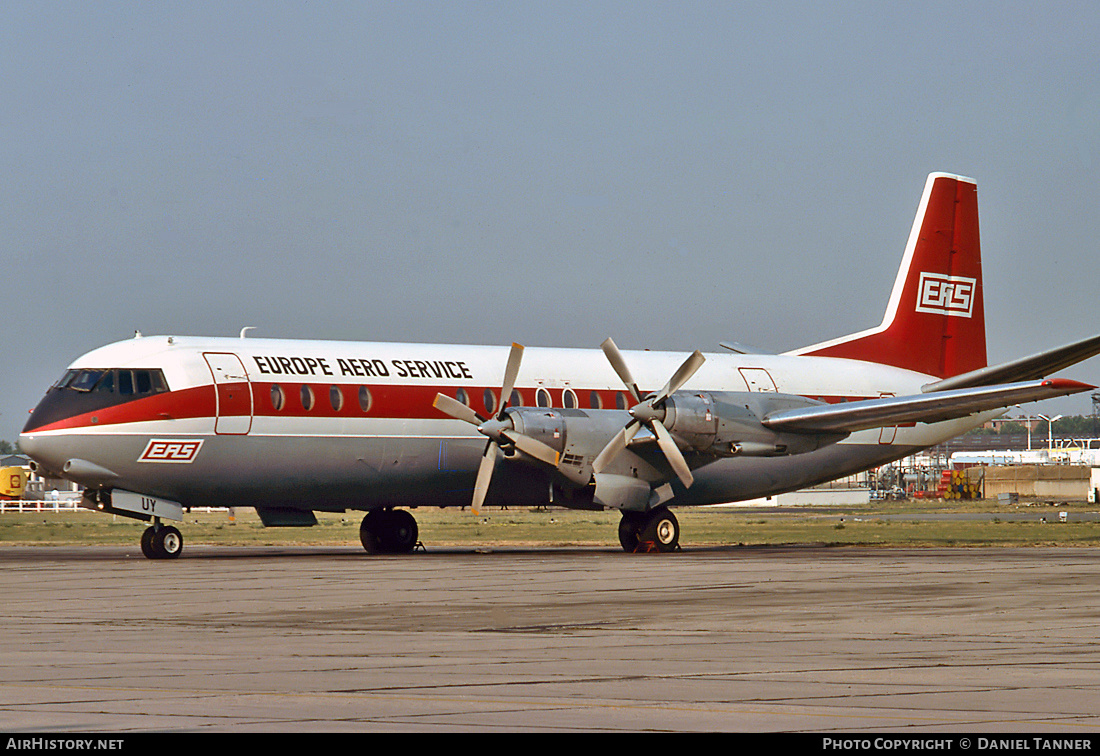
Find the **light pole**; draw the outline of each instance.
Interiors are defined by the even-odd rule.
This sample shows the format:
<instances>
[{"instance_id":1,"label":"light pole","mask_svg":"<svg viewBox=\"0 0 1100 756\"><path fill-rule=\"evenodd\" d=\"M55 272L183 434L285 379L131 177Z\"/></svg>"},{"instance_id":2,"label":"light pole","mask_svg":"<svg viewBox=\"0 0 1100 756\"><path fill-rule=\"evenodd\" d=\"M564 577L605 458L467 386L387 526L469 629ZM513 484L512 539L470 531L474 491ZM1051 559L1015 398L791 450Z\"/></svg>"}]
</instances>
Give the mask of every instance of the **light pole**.
<instances>
[{"instance_id":1,"label":"light pole","mask_svg":"<svg viewBox=\"0 0 1100 756\"><path fill-rule=\"evenodd\" d=\"M1064 416L1060 414L1053 417L1049 417L1039 414L1038 417L1048 421L1048 454L1052 449L1052 424Z\"/></svg>"}]
</instances>

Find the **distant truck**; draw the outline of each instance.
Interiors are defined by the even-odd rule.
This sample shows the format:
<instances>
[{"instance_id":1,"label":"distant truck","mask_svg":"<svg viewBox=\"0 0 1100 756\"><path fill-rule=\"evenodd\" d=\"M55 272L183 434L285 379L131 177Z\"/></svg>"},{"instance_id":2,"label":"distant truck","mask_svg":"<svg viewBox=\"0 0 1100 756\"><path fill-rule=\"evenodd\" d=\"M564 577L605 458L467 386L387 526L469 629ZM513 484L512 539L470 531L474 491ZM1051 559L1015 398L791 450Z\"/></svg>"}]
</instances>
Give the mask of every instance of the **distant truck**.
<instances>
[{"instance_id":1,"label":"distant truck","mask_svg":"<svg viewBox=\"0 0 1100 756\"><path fill-rule=\"evenodd\" d=\"M1089 503L1096 503L1100 502L1100 467L1092 467L1091 470L1089 488L1087 498Z\"/></svg>"},{"instance_id":2,"label":"distant truck","mask_svg":"<svg viewBox=\"0 0 1100 756\"><path fill-rule=\"evenodd\" d=\"M27 473L25 469L21 467L5 467L0 469L0 499L21 499L24 493L27 481Z\"/></svg>"}]
</instances>

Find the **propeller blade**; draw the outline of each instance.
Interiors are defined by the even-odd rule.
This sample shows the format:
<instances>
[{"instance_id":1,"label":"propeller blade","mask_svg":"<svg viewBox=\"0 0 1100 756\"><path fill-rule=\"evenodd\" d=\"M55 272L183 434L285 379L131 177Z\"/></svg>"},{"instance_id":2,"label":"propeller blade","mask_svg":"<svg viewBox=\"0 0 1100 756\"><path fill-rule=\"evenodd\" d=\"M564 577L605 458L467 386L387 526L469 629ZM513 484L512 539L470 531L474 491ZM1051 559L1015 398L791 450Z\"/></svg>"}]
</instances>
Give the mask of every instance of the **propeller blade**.
<instances>
[{"instance_id":1,"label":"propeller blade","mask_svg":"<svg viewBox=\"0 0 1100 756\"><path fill-rule=\"evenodd\" d=\"M433 407L454 418L476 425L482 425L486 420L466 405L451 397L439 392L433 402Z\"/></svg>"},{"instance_id":2,"label":"propeller blade","mask_svg":"<svg viewBox=\"0 0 1100 756\"><path fill-rule=\"evenodd\" d=\"M517 449L525 454L556 468L560 459L560 454L550 446L536 439L516 433L507 431L502 431L501 435L514 444Z\"/></svg>"},{"instance_id":3,"label":"propeller blade","mask_svg":"<svg viewBox=\"0 0 1100 756\"><path fill-rule=\"evenodd\" d=\"M492 473L496 463L499 452L499 448L495 442L490 441L480 463L474 488L471 510L475 515L480 514L480 510L488 491Z\"/></svg>"},{"instance_id":4,"label":"propeller blade","mask_svg":"<svg viewBox=\"0 0 1100 756\"><path fill-rule=\"evenodd\" d=\"M607 468L616 456L622 452L641 427L641 423L637 421L630 421L620 432L616 434L593 461L593 469L597 474Z\"/></svg>"},{"instance_id":5,"label":"propeller blade","mask_svg":"<svg viewBox=\"0 0 1100 756\"><path fill-rule=\"evenodd\" d=\"M641 393L621 353L618 349L613 340L609 337L600 345L612 366L631 394L635 403L641 402Z\"/></svg>"},{"instance_id":6,"label":"propeller blade","mask_svg":"<svg viewBox=\"0 0 1100 756\"><path fill-rule=\"evenodd\" d=\"M686 359L669 380L665 386L654 400L653 403L658 404L680 388L683 384L687 382L702 365L705 361L705 358L700 351L696 351Z\"/></svg>"},{"instance_id":7,"label":"propeller blade","mask_svg":"<svg viewBox=\"0 0 1100 756\"><path fill-rule=\"evenodd\" d=\"M523 454L557 469L561 454L553 448L542 442L514 431L514 419L509 417L506 411L520 370L524 349L523 345L513 342L506 363L499 410L493 419L486 419L463 403L443 393L438 393L433 402L434 407L448 416L476 425L478 432L490 438L477 471L471 506L473 512L478 515L487 496L493 471L501 453L500 442L507 441Z\"/></svg>"},{"instance_id":8,"label":"propeller blade","mask_svg":"<svg viewBox=\"0 0 1100 756\"><path fill-rule=\"evenodd\" d=\"M517 343L513 342L508 358L505 371L503 386L501 392L501 399L500 410L498 414L498 419L503 419L504 415L504 411L507 407L511 397L519 370L524 350L523 346Z\"/></svg>"},{"instance_id":9,"label":"propeller blade","mask_svg":"<svg viewBox=\"0 0 1100 756\"><path fill-rule=\"evenodd\" d=\"M687 463L671 435L661 422L655 420L652 424L659 445L670 465L685 487L690 488L693 482L693 476Z\"/></svg>"}]
</instances>

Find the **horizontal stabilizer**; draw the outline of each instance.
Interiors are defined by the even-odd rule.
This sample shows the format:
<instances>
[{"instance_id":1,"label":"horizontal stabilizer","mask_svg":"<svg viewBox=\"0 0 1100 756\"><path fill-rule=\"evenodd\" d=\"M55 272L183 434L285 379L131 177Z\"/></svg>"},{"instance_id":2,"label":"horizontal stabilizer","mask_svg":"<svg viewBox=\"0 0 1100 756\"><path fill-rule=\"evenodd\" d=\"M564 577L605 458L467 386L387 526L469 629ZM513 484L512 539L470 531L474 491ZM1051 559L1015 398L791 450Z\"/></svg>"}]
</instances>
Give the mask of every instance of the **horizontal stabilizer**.
<instances>
[{"instance_id":1,"label":"horizontal stabilizer","mask_svg":"<svg viewBox=\"0 0 1100 756\"><path fill-rule=\"evenodd\" d=\"M833 405L825 405L781 411L769 415L762 420L763 425L774 430L804 433L851 432L878 427L892 426L916 422L933 423L962 417L978 412L1002 408L1021 403L1043 400L1090 390L1097 387L1068 379L1049 379L943 391L936 393L874 399Z\"/></svg>"},{"instance_id":2,"label":"horizontal stabilizer","mask_svg":"<svg viewBox=\"0 0 1100 756\"><path fill-rule=\"evenodd\" d=\"M762 355L775 354L771 352L737 342L724 342L719 342L719 346L725 349L738 354L755 355Z\"/></svg>"},{"instance_id":3,"label":"horizontal stabilizer","mask_svg":"<svg viewBox=\"0 0 1100 756\"><path fill-rule=\"evenodd\" d=\"M1100 334L1088 338L1030 356L993 366L985 367L928 384L922 387L922 391L926 393L1011 382L1036 380L1087 359L1100 353Z\"/></svg>"}]
</instances>

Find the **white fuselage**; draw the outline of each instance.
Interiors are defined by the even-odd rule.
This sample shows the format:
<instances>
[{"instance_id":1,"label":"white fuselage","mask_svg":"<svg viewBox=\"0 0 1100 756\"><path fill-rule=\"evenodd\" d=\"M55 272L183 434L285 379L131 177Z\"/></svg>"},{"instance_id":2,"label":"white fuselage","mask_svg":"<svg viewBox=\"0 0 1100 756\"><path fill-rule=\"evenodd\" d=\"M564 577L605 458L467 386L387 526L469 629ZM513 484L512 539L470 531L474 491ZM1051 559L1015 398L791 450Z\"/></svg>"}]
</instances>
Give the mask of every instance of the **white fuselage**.
<instances>
[{"instance_id":1,"label":"white fuselage","mask_svg":"<svg viewBox=\"0 0 1100 756\"><path fill-rule=\"evenodd\" d=\"M187 505L209 504L340 509L394 505L465 505L485 440L474 427L442 414L431 406L437 392L455 396L486 418L498 410L507 347L395 343L175 337L139 337L99 348L74 361L69 371L162 371L168 390L143 396L114 396L100 403L95 393L52 388L21 436L21 446L47 469L61 471L69 460L86 460L116 476L103 482L133 491L172 498ZM697 470L696 483L672 504L715 503L772 494L827 480L896 459L959 434L997 412L953 421L860 431L830 448L795 456L764 459L719 459ZM681 391L782 392L831 403L916 393L935 377L883 365L837 358L712 353ZM623 410L631 403L618 376L598 349L527 348L516 383L521 406L586 410ZM686 356L675 352L624 351L642 392L658 391ZM513 493L525 502L543 496L542 482L524 486L517 475Z\"/></svg>"}]
</instances>

